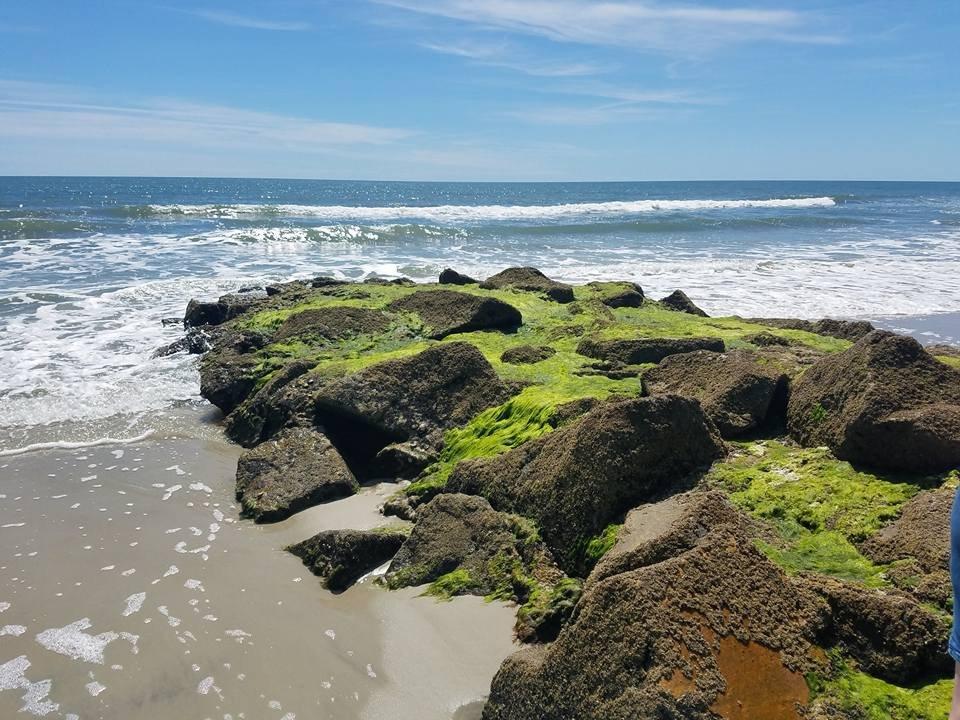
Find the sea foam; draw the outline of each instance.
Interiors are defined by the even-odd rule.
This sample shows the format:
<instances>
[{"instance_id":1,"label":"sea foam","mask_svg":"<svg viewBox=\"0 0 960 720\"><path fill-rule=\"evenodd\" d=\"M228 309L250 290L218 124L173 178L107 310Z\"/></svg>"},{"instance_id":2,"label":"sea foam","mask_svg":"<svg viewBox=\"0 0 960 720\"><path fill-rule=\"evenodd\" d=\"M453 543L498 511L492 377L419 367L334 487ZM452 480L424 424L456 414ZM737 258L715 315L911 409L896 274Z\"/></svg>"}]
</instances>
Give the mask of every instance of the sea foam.
<instances>
[{"instance_id":1,"label":"sea foam","mask_svg":"<svg viewBox=\"0 0 960 720\"><path fill-rule=\"evenodd\" d=\"M753 208L815 208L832 207L837 203L831 196L799 198L739 199L720 200L710 199L675 200L671 199L658 199L546 205L463 205L363 207L284 204L268 205L262 204L200 205L172 204L147 206L150 212L159 215L177 215L219 218L237 218L255 216L286 216L348 221L378 221L418 219L440 222L462 222L528 220L550 220L605 215L612 216L664 212L690 212Z\"/></svg>"}]
</instances>

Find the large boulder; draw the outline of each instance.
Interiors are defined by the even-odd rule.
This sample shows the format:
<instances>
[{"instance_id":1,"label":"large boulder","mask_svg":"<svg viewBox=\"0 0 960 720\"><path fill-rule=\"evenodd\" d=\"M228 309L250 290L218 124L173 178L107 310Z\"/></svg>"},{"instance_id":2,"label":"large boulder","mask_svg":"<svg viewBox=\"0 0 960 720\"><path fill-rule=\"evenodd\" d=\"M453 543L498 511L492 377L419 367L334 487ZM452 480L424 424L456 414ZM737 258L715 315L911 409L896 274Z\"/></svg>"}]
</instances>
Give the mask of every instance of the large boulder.
<instances>
[{"instance_id":1,"label":"large boulder","mask_svg":"<svg viewBox=\"0 0 960 720\"><path fill-rule=\"evenodd\" d=\"M457 494L440 494L418 510L416 523L409 537L391 563L386 578L390 588L431 583L430 593L442 596L470 594L520 603L516 631L521 640L553 640L579 597L580 583L565 577L538 536L534 524L519 516L495 511L482 497Z\"/></svg>"},{"instance_id":2,"label":"large boulder","mask_svg":"<svg viewBox=\"0 0 960 720\"><path fill-rule=\"evenodd\" d=\"M892 581L910 592L923 602L934 603L949 611L952 601L952 590L949 570L950 558L950 520L956 492L948 486L920 493L904 505L898 518L865 541L860 547L861 552L876 563L886 565L897 564L887 572Z\"/></svg>"},{"instance_id":3,"label":"large boulder","mask_svg":"<svg viewBox=\"0 0 960 720\"><path fill-rule=\"evenodd\" d=\"M464 285L475 284L479 282L473 278L449 268L442 270L439 276L439 284L458 285Z\"/></svg>"},{"instance_id":4,"label":"large boulder","mask_svg":"<svg viewBox=\"0 0 960 720\"><path fill-rule=\"evenodd\" d=\"M695 398L699 401L724 438L735 438L756 430L771 417L778 415L782 418L787 398L787 376L769 363L761 363L757 355L741 350L725 353L700 351L669 356L656 367L646 372L642 379L644 393L651 395L676 394Z\"/></svg>"},{"instance_id":5,"label":"large boulder","mask_svg":"<svg viewBox=\"0 0 960 720\"><path fill-rule=\"evenodd\" d=\"M227 330L218 334L213 348L205 355L200 364L200 391L202 396L226 414L237 408L255 388L260 378L259 371L261 363L255 352L267 344L268 338L258 333Z\"/></svg>"},{"instance_id":6,"label":"large boulder","mask_svg":"<svg viewBox=\"0 0 960 720\"><path fill-rule=\"evenodd\" d=\"M612 308L619 308L624 307L637 308L643 305L645 298L642 287L636 283L625 281L617 281L615 282L594 282L588 283L587 287L598 293L601 303Z\"/></svg>"},{"instance_id":7,"label":"large boulder","mask_svg":"<svg viewBox=\"0 0 960 720\"><path fill-rule=\"evenodd\" d=\"M309 309L293 314L282 323L272 340L278 341L297 336L309 335L313 338L328 341L342 340L357 335L374 335L384 332L391 324L391 317L382 311L374 309L344 306L329 306Z\"/></svg>"},{"instance_id":8,"label":"large boulder","mask_svg":"<svg viewBox=\"0 0 960 720\"><path fill-rule=\"evenodd\" d=\"M895 592L866 588L861 585L821 576L806 576L804 583L824 598L830 606L829 622L823 634L826 644L838 647L854 658L863 671L897 685L906 686L935 677L945 678L952 675L954 663L947 653L946 640L950 632L950 621L941 615L935 614L907 595Z\"/></svg>"},{"instance_id":9,"label":"large boulder","mask_svg":"<svg viewBox=\"0 0 960 720\"><path fill-rule=\"evenodd\" d=\"M452 334L486 330L514 330L522 324L522 314L514 307L500 300L451 290L420 290L394 301L388 306L391 310L417 313L427 327L429 338L440 339Z\"/></svg>"},{"instance_id":10,"label":"large boulder","mask_svg":"<svg viewBox=\"0 0 960 720\"><path fill-rule=\"evenodd\" d=\"M509 268L486 279L479 287L487 289L495 289L512 288L518 290L541 293L549 299L559 303L569 303L574 301L573 287L549 278L536 268L530 267L515 267Z\"/></svg>"},{"instance_id":11,"label":"large boulder","mask_svg":"<svg viewBox=\"0 0 960 720\"><path fill-rule=\"evenodd\" d=\"M674 495L658 502L641 505L630 511L619 529L613 546L603 555L589 576L586 589L609 577L638 568L652 565L695 548L710 531L724 525L746 530L749 524L747 518L734 507L721 491L690 491Z\"/></svg>"},{"instance_id":12,"label":"large boulder","mask_svg":"<svg viewBox=\"0 0 960 720\"><path fill-rule=\"evenodd\" d=\"M641 718L700 720L762 718L766 720L800 720L799 708L810 702L804 673L819 670L813 644L825 621L826 606L815 594L793 583L756 548L752 539L731 524L703 528L707 532L671 532L672 524L651 513L648 518L661 524L661 531L646 531L641 543L660 550L635 556L636 564L588 583L571 619L552 644L523 650L506 659L493 681L483 720L634 720ZM656 542L660 532L685 537L684 542ZM682 513L676 522L696 523L689 513Z\"/></svg>"},{"instance_id":13,"label":"large boulder","mask_svg":"<svg viewBox=\"0 0 960 720\"><path fill-rule=\"evenodd\" d=\"M190 299L185 312L183 323L185 328L196 327L208 325L213 326L219 325L246 312L267 298L267 293L261 289L248 289L222 296L215 302Z\"/></svg>"},{"instance_id":14,"label":"large boulder","mask_svg":"<svg viewBox=\"0 0 960 720\"><path fill-rule=\"evenodd\" d=\"M788 410L788 426L791 433L801 444L808 446L827 445L839 458L883 469L914 472L931 472L960 467L960 371L933 359L915 339L883 331L874 331L845 351L822 359L806 371L792 389Z\"/></svg>"},{"instance_id":15,"label":"large boulder","mask_svg":"<svg viewBox=\"0 0 960 720\"><path fill-rule=\"evenodd\" d=\"M784 329L802 330L808 332L834 338L847 340L854 342L874 331L874 326L866 321L823 319L815 321L787 318L749 318L748 322Z\"/></svg>"},{"instance_id":16,"label":"large boulder","mask_svg":"<svg viewBox=\"0 0 960 720\"><path fill-rule=\"evenodd\" d=\"M606 402L576 421L497 457L459 462L447 482L448 491L484 495L496 509L516 513L536 519L544 539L563 568L570 572L581 570L577 555L586 540L599 534L605 527L639 502L675 486L692 473L726 452L715 428L695 400L673 396Z\"/></svg>"},{"instance_id":17,"label":"large boulder","mask_svg":"<svg viewBox=\"0 0 960 720\"><path fill-rule=\"evenodd\" d=\"M306 428L293 428L242 454L238 462L236 477L236 496L245 514L258 522L273 522L282 520L303 509L323 502L349 496L357 491L357 482L338 451L322 433Z\"/></svg>"},{"instance_id":18,"label":"large boulder","mask_svg":"<svg viewBox=\"0 0 960 720\"><path fill-rule=\"evenodd\" d=\"M367 531L349 530L330 530L321 532L306 540L288 547L288 551L300 558L313 573L322 578L325 586L333 592L342 592L362 576L387 562L394 556L406 539L407 533L405 527L387 527Z\"/></svg>"},{"instance_id":19,"label":"large boulder","mask_svg":"<svg viewBox=\"0 0 960 720\"><path fill-rule=\"evenodd\" d=\"M355 467L370 463L382 449L393 443L415 440L422 446L440 448L446 430L466 423L481 411L506 401L512 391L499 377L477 348L468 343L452 342L432 347L412 357L379 363L351 375L331 380L318 388L312 398L314 421L322 427Z\"/></svg>"},{"instance_id":20,"label":"large boulder","mask_svg":"<svg viewBox=\"0 0 960 720\"><path fill-rule=\"evenodd\" d=\"M394 587L431 583L454 571L462 573L462 582L457 591L485 596L496 592L509 577L512 568L528 566L537 547L533 526L516 516L496 511L481 497L458 494L440 494L419 510L416 523L409 537L391 563L387 573L387 582Z\"/></svg>"},{"instance_id":21,"label":"large boulder","mask_svg":"<svg viewBox=\"0 0 960 720\"><path fill-rule=\"evenodd\" d=\"M701 317L708 317L707 313L694 304L692 300L682 291L678 289L669 295L660 300L661 304L672 310L689 314Z\"/></svg>"},{"instance_id":22,"label":"large boulder","mask_svg":"<svg viewBox=\"0 0 960 720\"><path fill-rule=\"evenodd\" d=\"M276 371L266 383L248 396L237 408L226 417L223 428L229 438L246 447L252 447L262 441L270 438L290 422L293 417L288 404L284 404L283 400L287 399L285 390L317 365L315 360L292 360ZM309 425L302 417L300 421L292 424ZM309 402L308 398L300 398L301 403Z\"/></svg>"},{"instance_id":23,"label":"large boulder","mask_svg":"<svg viewBox=\"0 0 960 720\"><path fill-rule=\"evenodd\" d=\"M861 551L877 563L889 564L906 559L914 559L925 572L948 571L950 558L950 518L956 492L952 487L944 487L933 490L921 492L904 505L898 518L889 525L883 528L861 545Z\"/></svg>"},{"instance_id":24,"label":"large boulder","mask_svg":"<svg viewBox=\"0 0 960 720\"><path fill-rule=\"evenodd\" d=\"M577 350L578 354L608 362L626 365L633 365L659 362L670 355L705 350L722 353L726 349L723 340L719 338L705 337L701 338L648 338L601 340L586 338L579 343Z\"/></svg>"}]
</instances>

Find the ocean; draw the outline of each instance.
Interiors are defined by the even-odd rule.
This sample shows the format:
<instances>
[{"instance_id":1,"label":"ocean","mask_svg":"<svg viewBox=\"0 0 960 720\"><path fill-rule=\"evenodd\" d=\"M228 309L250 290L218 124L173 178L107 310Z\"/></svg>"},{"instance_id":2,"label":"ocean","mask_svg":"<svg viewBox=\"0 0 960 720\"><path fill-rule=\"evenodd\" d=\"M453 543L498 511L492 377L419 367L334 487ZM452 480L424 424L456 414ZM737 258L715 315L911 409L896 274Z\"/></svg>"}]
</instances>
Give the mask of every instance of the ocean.
<instances>
[{"instance_id":1,"label":"ocean","mask_svg":"<svg viewBox=\"0 0 960 720\"><path fill-rule=\"evenodd\" d=\"M40 444L60 445L139 437L180 420L180 411L202 407L197 394L196 358L183 355L151 360L153 350L179 336L179 328L161 326L161 318L181 315L190 297L210 297L254 283L325 274L352 280L374 275L429 281L448 265L479 278L514 264L533 265L560 280L630 279L641 284L649 296L660 297L679 287L712 315L868 318L908 329L924 326L927 340L958 341L936 318L960 312L960 183L770 182L518 183L422 183L160 178L5 178L0 182L0 454Z\"/></svg>"},{"instance_id":2,"label":"ocean","mask_svg":"<svg viewBox=\"0 0 960 720\"><path fill-rule=\"evenodd\" d=\"M613 278L634 279L655 299L681 287L711 314L862 317L912 332L925 341L957 341L960 315L960 184L813 183L440 184L180 179L0 178L0 548L0 716L158 720L177 717L363 720L475 720L502 660L518 648L511 634L516 608L472 596L439 603L416 588L386 593L368 578L338 595L327 591L285 547L327 529L372 529L390 521L378 509L400 486L392 481L366 486L355 496L309 508L278 524L259 525L240 517L234 490L239 447L225 442L212 409L198 397L197 356L150 357L155 349L180 337L183 329L160 321L181 316L190 297L211 297L252 284L324 274L353 279L374 275L430 281L447 265L480 278L513 264L536 265L554 278L573 281Z\"/></svg>"}]
</instances>

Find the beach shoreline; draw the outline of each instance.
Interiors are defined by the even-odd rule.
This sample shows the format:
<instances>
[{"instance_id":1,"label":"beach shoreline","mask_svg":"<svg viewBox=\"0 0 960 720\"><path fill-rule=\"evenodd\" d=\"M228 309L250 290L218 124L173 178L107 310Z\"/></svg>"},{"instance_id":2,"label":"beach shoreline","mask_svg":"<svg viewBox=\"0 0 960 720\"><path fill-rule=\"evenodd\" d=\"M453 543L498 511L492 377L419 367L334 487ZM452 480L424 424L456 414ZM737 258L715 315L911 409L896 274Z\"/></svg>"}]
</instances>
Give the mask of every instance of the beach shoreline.
<instances>
[{"instance_id":1,"label":"beach shoreline","mask_svg":"<svg viewBox=\"0 0 960 720\"><path fill-rule=\"evenodd\" d=\"M322 529L375 527L386 522L376 509L394 485L373 486L346 500L312 508L283 523L263 527L238 518L233 498L233 476L240 449L223 441L156 437L128 444L30 452L0 458L0 533L7 552L0 567L0 620L4 692L0 692L0 715L12 716L24 709L37 714L54 707L61 717L160 719L172 717L316 717L347 718L432 718L469 717L471 705L484 698L499 663L514 650L512 608L473 597L443 604L412 589L391 592L366 582L335 596L282 548Z\"/></svg>"}]
</instances>

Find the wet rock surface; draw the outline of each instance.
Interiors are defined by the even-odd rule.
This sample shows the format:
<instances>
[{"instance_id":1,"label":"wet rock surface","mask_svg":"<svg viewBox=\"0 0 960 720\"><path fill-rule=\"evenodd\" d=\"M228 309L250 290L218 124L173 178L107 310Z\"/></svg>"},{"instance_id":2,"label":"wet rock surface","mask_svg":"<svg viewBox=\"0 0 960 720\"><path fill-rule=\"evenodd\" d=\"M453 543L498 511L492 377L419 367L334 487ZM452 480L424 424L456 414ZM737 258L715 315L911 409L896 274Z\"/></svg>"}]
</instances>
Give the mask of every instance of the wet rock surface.
<instances>
[{"instance_id":1,"label":"wet rock surface","mask_svg":"<svg viewBox=\"0 0 960 720\"><path fill-rule=\"evenodd\" d=\"M202 396L220 409L225 415L237 408L256 386L259 378L257 372L260 362L255 351L267 344L267 339L256 333L229 331L219 336L213 349L200 362L200 391Z\"/></svg>"},{"instance_id":2,"label":"wet rock surface","mask_svg":"<svg viewBox=\"0 0 960 720\"><path fill-rule=\"evenodd\" d=\"M846 351L824 358L808 369L793 388L788 409L788 423L791 434L804 445L827 445L838 457L870 466L892 470L921 471L939 471L960 466L960 372L935 360L913 339L883 331L876 331L866 336Z\"/></svg>"},{"instance_id":3,"label":"wet rock surface","mask_svg":"<svg viewBox=\"0 0 960 720\"><path fill-rule=\"evenodd\" d=\"M464 333L483 330L496 330L507 331L515 329L522 324L522 316L516 308L502 301L450 290L424 290L413 293L393 302L388 306L391 310L417 313L428 328L429 338L440 339L456 333Z\"/></svg>"},{"instance_id":4,"label":"wet rock surface","mask_svg":"<svg viewBox=\"0 0 960 720\"><path fill-rule=\"evenodd\" d=\"M238 461L236 484L236 495L242 506L244 513L258 522L274 522L285 518L306 507L353 494L358 488L355 478L336 449L324 435L311 429L297 428L284 432L276 438L245 452Z\"/></svg>"},{"instance_id":5,"label":"wet rock surface","mask_svg":"<svg viewBox=\"0 0 960 720\"><path fill-rule=\"evenodd\" d=\"M266 291L254 289L221 296L216 302L210 302L191 300L186 309L183 322L185 328L207 325L214 326L219 325L248 311L267 297Z\"/></svg>"},{"instance_id":6,"label":"wet rock surface","mask_svg":"<svg viewBox=\"0 0 960 720\"><path fill-rule=\"evenodd\" d=\"M699 350L707 350L715 352L723 352L726 346L721 338L647 338L600 340L589 338L582 340L576 349L579 354L608 362L618 363L624 365L634 365L659 362L670 355L693 352Z\"/></svg>"},{"instance_id":7,"label":"wet rock surface","mask_svg":"<svg viewBox=\"0 0 960 720\"><path fill-rule=\"evenodd\" d=\"M519 290L537 292L556 302L563 303L573 302L574 298L573 288L568 285L552 280L535 268L529 267L516 267L507 269L488 278L480 284L480 288L493 289L513 288Z\"/></svg>"},{"instance_id":8,"label":"wet rock surface","mask_svg":"<svg viewBox=\"0 0 960 720\"><path fill-rule=\"evenodd\" d=\"M639 284L627 282L610 282L608 283L589 283L587 287L595 290L601 294L600 300L603 305L612 308L630 307L637 308L643 305L645 298L644 292Z\"/></svg>"},{"instance_id":9,"label":"wet rock surface","mask_svg":"<svg viewBox=\"0 0 960 720\"><path fill-rule=\"evenodd\" d=\"M417 585L431 583L454 571L462 572L462 580L454 593L466 592L482 595L495 594L504 582L509 582L511 571L518 565L531 564L534 553L543 553L542 546L538 547L530 525L519 517L496 511L481 497L458 494L440 494L419 511L417 521L405 543L391 563L387 573L387 582L395 586Z\"/></svg>"},{"instance_id":10,"label":"wet rock surface","mask_svg":"<svg viewBox=\"0 0 960 720\"><path fill-rule=\"evenodd\" d=\"M289 423L293 416L281 401L284 390L315 367L316 362L293 360L280 369L260 388L253 393L225 419L224 428L228 437L246 447L252 447L262 441L267 440ZM307 425L304 420L298 424Z\"/></svg>"},{"instance_id":11,"label":"wet rock surface","mask_svg":"<svg viewBox=\"0 0 960 720\"><path fill-rule=\"evenodd\" d=\"M495 458L458 463L447 483L448 491L484 495L496 509L523 514L537 520L544 540L567 571L576 571L578 543L593 536L635 504L683 480L688 475L723 455L725 451L715 428L694 400L673 396L605 403L571 424Z\"/></svg>"},{"instance_id":12,"label":"wet rock surface","mask_svg":"<svg viewBox=\"0 0 960 720\"><path fill-rule=\"evenodd\" d=\"M361 577L384 564L394 556L408 536L408 528L388 527L368 531L348 530L334 530L324 531L308 539L287 548L289 552L299 557L312 573L322 578L326 587L335 592L343 591Z\"/></svg>"},{"instance_id":13,"label":"wet rock surface","mask_svg":"<svg viewBox=\"0 0 960 720\"><path fill-rule=\"evenodd\" d=\"M666 357L660 364L643 375L644 392L651 395L674 394L695 398L699 401L724 438L735 438L756 430L777 416L782 417L786 409L787 391L787 376L768 363L761 362L761 358L745 351L732 351L725 353L699 351Z\"/></svg>"}]
</instances>

